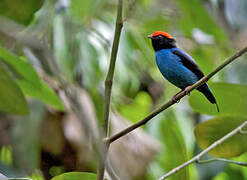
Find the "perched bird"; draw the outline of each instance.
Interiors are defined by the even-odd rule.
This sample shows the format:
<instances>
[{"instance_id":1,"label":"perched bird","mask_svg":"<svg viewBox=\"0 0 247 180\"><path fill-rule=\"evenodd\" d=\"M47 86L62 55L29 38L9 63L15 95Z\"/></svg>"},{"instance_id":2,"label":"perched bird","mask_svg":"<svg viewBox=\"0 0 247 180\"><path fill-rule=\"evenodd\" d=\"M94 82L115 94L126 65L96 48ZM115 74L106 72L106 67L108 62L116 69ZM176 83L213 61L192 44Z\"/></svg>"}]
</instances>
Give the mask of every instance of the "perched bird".
<instances>
[{"instance_id":1,"label":"perched bird","mask_svg":"<svg viewBox=\"0 0 247 180\"><path fill-rule=\"evenodd\" d=\"M155 51L156 62L160 71L165 78L171 83L183 90L192 85L205 76L192 57L184 51L178 48L177 48L175 39L169 34L165 32L161 31L157 31L147 37L152 40L152 45ZM217 104L216 100L209 87L207 83L205 83L197 88L197 90L204 94L211 103L216 105L217 110L219 113L219 108ZM174 101L176 101L176 94L173 98Z\"/></svg>"}]
</instances>

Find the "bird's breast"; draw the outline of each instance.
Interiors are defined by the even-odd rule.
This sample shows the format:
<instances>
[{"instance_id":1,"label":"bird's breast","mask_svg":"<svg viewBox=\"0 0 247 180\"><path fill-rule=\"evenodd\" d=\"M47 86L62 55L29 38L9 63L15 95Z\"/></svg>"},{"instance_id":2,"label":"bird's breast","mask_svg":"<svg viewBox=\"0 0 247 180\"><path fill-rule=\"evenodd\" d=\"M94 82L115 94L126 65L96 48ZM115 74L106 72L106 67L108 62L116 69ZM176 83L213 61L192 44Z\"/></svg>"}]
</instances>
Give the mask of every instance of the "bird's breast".
<instances>
[{"instance_id":1,"label":"bird's breast","mask_svg":"<svg viewBox=\"0 0 247 180\"><path fill-rule=\"evenodd\" d=\"M195 83L198 79L197 76L183 65L180 59L177 55L173 54L171 50L168 49L168 50L165 49L157 52L156 53L156 62L159 69L163 76L170 82L176 86L183 89L184 88Z\"/></svg>"}]
</instances>

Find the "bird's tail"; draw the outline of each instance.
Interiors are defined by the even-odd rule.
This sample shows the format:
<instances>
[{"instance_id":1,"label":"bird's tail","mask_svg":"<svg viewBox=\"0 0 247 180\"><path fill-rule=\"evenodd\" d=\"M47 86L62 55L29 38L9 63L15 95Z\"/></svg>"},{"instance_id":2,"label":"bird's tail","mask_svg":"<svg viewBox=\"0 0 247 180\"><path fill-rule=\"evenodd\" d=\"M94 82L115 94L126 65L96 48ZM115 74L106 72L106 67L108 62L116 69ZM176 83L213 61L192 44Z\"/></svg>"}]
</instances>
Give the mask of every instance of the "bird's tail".
<instances>
[{"instance_id":1,"label":"bird's tail","mask_svg":"<svg viewBox=\"0 0 247 180\"><path fill-rule=\"evenodd\" d=\"M197 88L197 90L204 94L207 99L213 104L215 104L218 112L220 112L218 105L214 96L209 88L207 84L203 84L203 85Z\"/></svg>"}]
</instances>

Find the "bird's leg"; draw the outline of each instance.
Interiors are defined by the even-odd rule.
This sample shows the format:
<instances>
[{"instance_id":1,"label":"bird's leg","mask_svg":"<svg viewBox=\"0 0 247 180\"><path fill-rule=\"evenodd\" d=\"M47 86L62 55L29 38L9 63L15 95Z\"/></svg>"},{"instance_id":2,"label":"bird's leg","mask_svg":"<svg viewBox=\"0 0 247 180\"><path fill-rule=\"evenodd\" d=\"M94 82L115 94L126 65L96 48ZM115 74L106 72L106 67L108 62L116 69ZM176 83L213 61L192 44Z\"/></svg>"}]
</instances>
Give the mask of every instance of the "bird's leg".
<instances>
[{"instance_id":1,"label":"bird's leg","mask_svg":"<svg viewBox=\"0 0 247 180\"><path fill-rule=\"evenodd\" d=\"M172 98L172 101L175 103L179 103L180 99L179 101L176 96L184 90L180 90L179 92L175 94Z\"/></svg>"},{"instance_id":2,"label":"bird's leg","mask_svg":"<svg viewBox=\"0 0 247 180\"><path fill-rule=\"evenodd\" d=\"M188 95L189 96L192 89L192 87L191 86L187 86L184 90L186 95Z\"/></svg>"}]
</instances>

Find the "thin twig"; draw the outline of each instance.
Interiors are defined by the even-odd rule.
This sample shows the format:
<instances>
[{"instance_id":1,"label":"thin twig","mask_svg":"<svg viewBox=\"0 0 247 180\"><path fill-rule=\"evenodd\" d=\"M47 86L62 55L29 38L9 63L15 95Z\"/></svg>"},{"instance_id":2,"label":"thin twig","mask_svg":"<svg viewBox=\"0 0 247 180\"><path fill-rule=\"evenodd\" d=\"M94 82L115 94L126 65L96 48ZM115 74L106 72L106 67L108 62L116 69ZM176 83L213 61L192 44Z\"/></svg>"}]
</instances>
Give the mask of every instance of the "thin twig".
<instances>
[{"instance_id":1,"label":"thin twig","mask_svg":"<svg viewBox=\"0 0 247 180\"><path fill-rule=\"evenodd\" d=\"M216 161L220 161L234 164L242 166L247 166L247 163L238 161L232 160L221 158L213 158L205 160L200 160L196 161L196 163L203 164L212 162Z\"/></svg>"},{"instance_id":2,"label":"thin twig","mask_svg":"<svg viewBox=\"0 0 247 180\"><path fill-rule=\"evenodd\" d=\"M108 72L105 81L105 85L104 104L105 102L104 109L104 113L103 136L108 138L110 130L109 132L110 127L109 118L110 105L111 97L111 93L113 81L113 77L114 73L118 49L121 32L123 25L122 13L123 9L123 0L119 0L118 2L118 6L117 17L115 25L115 31L112 49L111 52L110 62ZM105 154L104 159L100 160L97 174L97 178L98 180L102 180L104 176L105 166L105 162L107 158L107 154L109 146L107 144L104 149Z\"/></svg>"},{"instance_id":3,"label":"thin twig","mask_svg":"<svg viewBox=\"0 0 247 180\"><path fill-rule=\"evenodd\" d=\"M146 117L140 121L130 126L116 134L110 137L105 139L106 142L111 143L115 141L125 135L129 133L135 129L145 124L154 117L163 111L171 106L176 103L173 99L170 99L170 100L161 106L157 109L152 112ZM242 55L247 52L247 47L245 47L229 58L222 64L216 68L216 69L206 76L205 76L197 82L191 86L190 85L190 90L189 92L195 89L206 82L213 76L222 69ZM186 91L182 91L176 95L176 98L178 101L185 96L186 96Z\"/></svg>"},{"instance_id":4,"label":"thin twig","mask_svg":"<svg viewBox=\"0 0 247 180\"><path fill-rule=\"evenodd\" d=\"M108 166L106 166L106 169L108 174L111 178L113 180L120 180L120 176L119 178L118 175L117 175L112 167L110 161L109 163L109 159L107 159L107 162Z\"/></svg>"},{"instance_id":5,"label":"thin twig","mask_svg":"<svg viewBox=\"0 0 247 180\"><path fill-rule=\"evenodd\" d=\"M199 161L202 156L206 154L211 150L231 137L236 134L239 133L242 128L247 125L247 121L245 121L239 126L224 136L220 139L216 141L203 151L194 157L190 160L173 169L166 174L159 178L159 180L162 180L167 178L180 170L185 167L192 163L197 162Z\"/></svg>"},{"instance_id":6,"label":"thin twig","mask_svg":"<svg viewBox=\"0 0 247 180\"><path fill-rule=\"evenodd\" d=\"M240 132L240 134L247 134L247 130L245 130L241 129Z\"/></svg>"}]
</instances>

